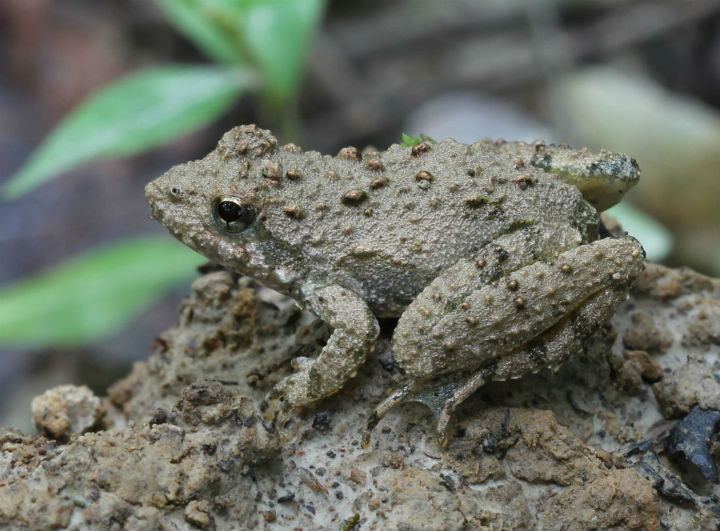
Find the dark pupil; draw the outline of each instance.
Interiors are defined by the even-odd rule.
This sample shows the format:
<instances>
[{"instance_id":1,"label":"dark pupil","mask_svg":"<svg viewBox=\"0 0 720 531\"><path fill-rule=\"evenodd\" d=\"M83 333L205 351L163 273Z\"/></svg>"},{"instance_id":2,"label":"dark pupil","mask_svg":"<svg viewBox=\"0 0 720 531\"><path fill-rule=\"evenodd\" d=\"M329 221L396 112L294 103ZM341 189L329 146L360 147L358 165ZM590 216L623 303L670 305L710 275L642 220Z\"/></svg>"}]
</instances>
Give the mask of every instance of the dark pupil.
<instances>
[{"instance_id":1,"label":"dark pupil","mask_svg":"<svg viewBox=\"0 0 720 531\"><path fill-rule=\"evenodd\" d=\"M242 215L243 211L243 207L234 202L230 201L222 201L219 206L219 214L222 219L228 223L231 223L238 220Z\"/></svg>"}]
</instances>

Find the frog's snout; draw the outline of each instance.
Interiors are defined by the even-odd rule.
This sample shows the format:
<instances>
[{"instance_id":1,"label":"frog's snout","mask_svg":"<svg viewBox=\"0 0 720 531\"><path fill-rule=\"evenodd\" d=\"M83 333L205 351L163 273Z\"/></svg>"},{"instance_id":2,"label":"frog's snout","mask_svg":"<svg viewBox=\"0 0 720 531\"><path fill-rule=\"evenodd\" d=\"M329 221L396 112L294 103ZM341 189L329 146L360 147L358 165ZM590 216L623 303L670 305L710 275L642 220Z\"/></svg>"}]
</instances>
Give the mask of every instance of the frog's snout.
<instances>
[{"instance_id":1,"label":"frog's snout","mask_svg":"<svg viewBox=\"0 0 720 531\"><path fill-rule=\"evenodd\" d=\"M173 168L164 174L150 182L145 187L145 193L147 202L150 208L152 217L164 225L163 220L170 210L172 210L175 204L181 204L186 198L187 194L185 189Z\"/></svg>"},{"instance_id":2,"label":"frog's snout","mask_svg":"<svg viewBox=\"0 0 720 531\"><path fill-rule=\"evenodd\" d=\"M156 178L156 180L152 181L145 186L145 195L150 211L151 217L161 223L163 220L163 211L166 210L161 207L163 200L163 187L159 185Z\"/></svg>"}]
</instances>

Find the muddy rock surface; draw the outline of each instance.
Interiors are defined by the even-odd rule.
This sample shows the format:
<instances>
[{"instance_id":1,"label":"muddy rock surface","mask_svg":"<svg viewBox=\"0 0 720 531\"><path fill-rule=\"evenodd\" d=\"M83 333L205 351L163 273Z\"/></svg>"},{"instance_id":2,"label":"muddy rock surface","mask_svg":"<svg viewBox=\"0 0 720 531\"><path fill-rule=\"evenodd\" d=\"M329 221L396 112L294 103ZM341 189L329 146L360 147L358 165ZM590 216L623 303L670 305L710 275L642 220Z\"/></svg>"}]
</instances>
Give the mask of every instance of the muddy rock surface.
<instances>
[{"instance_id":1,"label":"muddy rock surface","mask_svg":"<svg viewBox=\"0 0 720 531\"><path fill-rule=\"evenodd\" d=\"M47 392L33 410L45 435L26 435L10 428L0 430L0 526L4 529L132 530L257 529L427 530L494 529L716 529L720 523L716 470L717 382L720 336L716 317L720 296L720 283L689 271L650 265L611 323L557 372L547 371L517 380L489 384L460 406L454 418L451 442L443 448L434 436L432 413L419 403L398 406L375 428L369 448L362 448L362 430L369 414L400 376L388 350L392 323L387 324L371 358L340 392L298 412L283 427L263 419L263 397L274 384L291 372L292 358L317 354L331 330L289 300L224 271L211 272L195 280L190 297L181 305L178 323L156 340L152 356L109 389L107 398L88 397L76 388ZM62 422L77 402L85 422Z\"/></svg>"}]
</instances>

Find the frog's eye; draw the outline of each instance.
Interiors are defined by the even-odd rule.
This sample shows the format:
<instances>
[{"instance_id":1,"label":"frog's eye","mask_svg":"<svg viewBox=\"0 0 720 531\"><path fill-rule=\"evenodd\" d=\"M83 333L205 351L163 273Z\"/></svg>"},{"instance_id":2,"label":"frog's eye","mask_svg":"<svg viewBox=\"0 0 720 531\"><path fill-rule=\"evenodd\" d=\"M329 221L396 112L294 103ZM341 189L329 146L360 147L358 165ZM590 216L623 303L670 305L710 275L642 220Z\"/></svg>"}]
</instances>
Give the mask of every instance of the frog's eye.
<instances>
[{"instance_id":1,"label":"frog's eye","mask_svg":"<svg viewBox=\"0 0 720 531\"><path fill-rule=\"evenodd\" d=\"M245 230L253 223L257 216L257 209L251 204L242 202L240 199L232 197L224 197L217 200L213 203L213 217L216 224L229 232L237 233Z\"/></svg>"}]
</instances>

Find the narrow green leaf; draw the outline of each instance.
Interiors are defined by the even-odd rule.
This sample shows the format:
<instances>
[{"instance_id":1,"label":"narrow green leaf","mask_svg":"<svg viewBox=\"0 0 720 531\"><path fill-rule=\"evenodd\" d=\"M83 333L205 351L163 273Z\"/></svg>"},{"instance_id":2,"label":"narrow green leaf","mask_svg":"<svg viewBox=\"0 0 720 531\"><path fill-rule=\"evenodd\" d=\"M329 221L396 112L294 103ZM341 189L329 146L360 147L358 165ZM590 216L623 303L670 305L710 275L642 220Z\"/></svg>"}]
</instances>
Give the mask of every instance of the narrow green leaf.
<instances>
[{"instance_id":1,"label":"narrow green leaf","mask_svg":"<svg viewBox=\"0 0 720 531\"><path fill-rule=\"evenodd\" d=\"M0 288L0 347L35 348L51 346L76 346L97 340L119 330L126 323L152 304L157 298L182 281L193 277L194 268L206 260L168 237L137 237L116 242L72 259L48 271Z\"/></svg>"},{"instance_id":2,"label":"narrow green leaf","mask_svg":"<svg viewBox=\"0 0 720 531\"><path fill-rule=\"evenodd\" d=\"M52 178L81 164L100 157L134 154L160 145L210 122L228 109L244 89L253 83L253 76L246 70L201 66L167 66L148 69L134 74L103 89L66 116L21 169L3 186L3 196L7 199L16 198Z\"/></svg>"},{"instance_id":3,"label":"narrow green leaf","mask_svg":"<svg viewBox=\"0 0 720 531\"><path fill-rule=\"evenodd\" d=\"M241 30L253 58L265 77L265 92L273 103L286 106L297 94L306 58L311 44L324 12L325 0L244 0L243 5L246 10L245 16L241 22Z\"/></svg>"},{"instance_id":4,"label":"narrow green leaf","mask_svg":"<svg viewBox=\"0 0 720 531\"><path fill-rule=\"evenodd\" d=\"M235 12L229 12L210 0L156 0L158 5L176 28L208 56L218 62L235 65L244 63L244 59L241 41L238 34L239 19Z\"/></svg>"}]
</instances>

